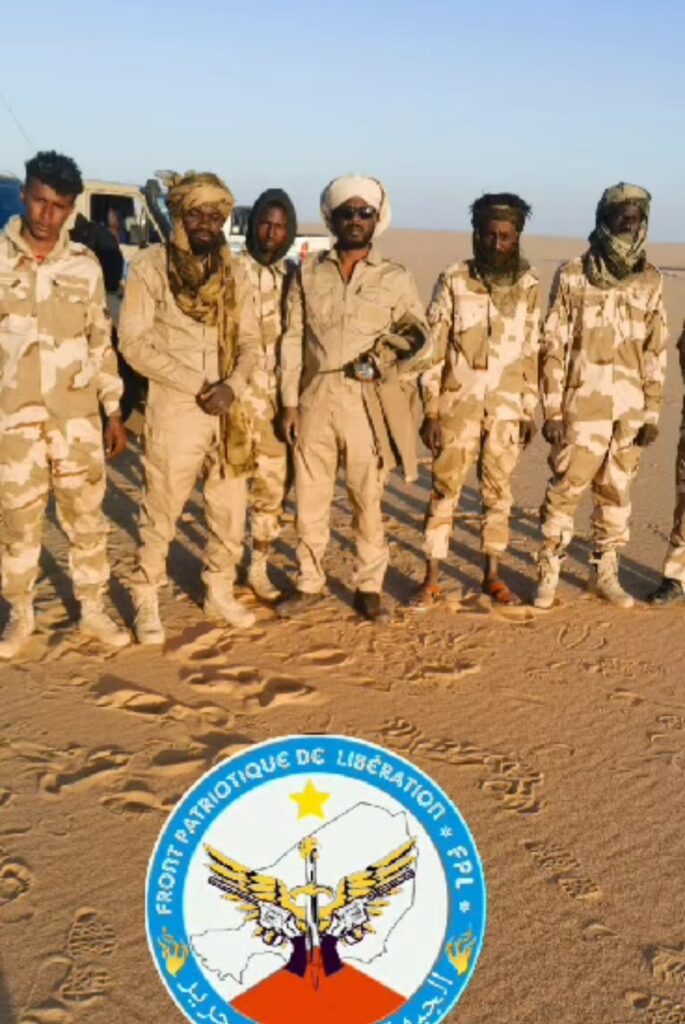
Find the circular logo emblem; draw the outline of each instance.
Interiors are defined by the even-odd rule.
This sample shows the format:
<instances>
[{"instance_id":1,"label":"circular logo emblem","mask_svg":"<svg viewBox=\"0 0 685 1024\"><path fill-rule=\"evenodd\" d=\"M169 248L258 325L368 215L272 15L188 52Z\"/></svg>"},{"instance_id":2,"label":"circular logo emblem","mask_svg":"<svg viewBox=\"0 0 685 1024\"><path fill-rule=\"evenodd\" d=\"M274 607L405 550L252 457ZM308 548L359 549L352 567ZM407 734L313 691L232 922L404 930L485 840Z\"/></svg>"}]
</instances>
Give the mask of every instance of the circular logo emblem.
<instances>
[{"instance_id":1,"label":"circular logo emblem","mask_svg":"<svg viewBox=\"0 0 685 1024\"><path fill-rule=\"evenodd\" d=\"M149 947L164 983L177 1006L193 1024L291 1024L438 1024L458 1001L473 973L485 937L486 891L482 865L473 838L458 809L430 777L393 752L348 736L308 736L285 737L251 747L209 771L180 801L161 832L147 872L146 913Z\"/></svg>"}]
</instances>

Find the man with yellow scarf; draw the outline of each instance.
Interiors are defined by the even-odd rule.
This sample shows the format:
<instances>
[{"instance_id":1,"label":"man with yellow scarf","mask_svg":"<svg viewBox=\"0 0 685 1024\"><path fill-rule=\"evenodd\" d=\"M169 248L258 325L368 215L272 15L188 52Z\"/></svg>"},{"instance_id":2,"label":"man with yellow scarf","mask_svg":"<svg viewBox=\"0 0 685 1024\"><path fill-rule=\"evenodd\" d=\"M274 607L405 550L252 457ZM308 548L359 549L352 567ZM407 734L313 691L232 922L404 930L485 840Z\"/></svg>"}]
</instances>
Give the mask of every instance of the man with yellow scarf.
<instances>
[{"instance_id":1,"label":"man with yellow scarf","mask_svg":"<svg viewBox=\"0 0 685 1024\"><path fill-rule=\"evenodd\" d=\"M233 598L235 568L241 557L246 507L246 471L249 457L241 399L259 357L261 343L252 290L243 269L234 264L222 228L233 207L234 198L222 180L212 173L171 175L166 183L174 227L169 245L148 247L131 265L119 327L121 352L132 367L149 379L144 438L145 488L140 515L140 547L131 586L136 612L134 628L138 643L162 643L165 637L159 614L158 588L166 582L166 559L177 521L201 471L204 478L204 498L208 535L203 575L206 615L236 627L251 627L255 615Z\"/></svg>"}]
</instances>

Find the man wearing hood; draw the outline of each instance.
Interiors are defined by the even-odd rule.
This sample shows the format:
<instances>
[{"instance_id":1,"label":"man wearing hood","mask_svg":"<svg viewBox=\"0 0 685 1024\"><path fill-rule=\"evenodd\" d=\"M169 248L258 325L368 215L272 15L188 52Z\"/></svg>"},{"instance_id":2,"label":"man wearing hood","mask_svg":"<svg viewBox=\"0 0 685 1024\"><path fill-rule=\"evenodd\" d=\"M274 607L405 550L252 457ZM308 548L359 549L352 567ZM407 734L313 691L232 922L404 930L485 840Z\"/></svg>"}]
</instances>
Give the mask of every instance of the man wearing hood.
<instances>
[{"instance_id":1,"label":"man wearing hood","mask_svg":"<svg viewBox=\"0 0 685 1024\"><path fill-rule=\"evenodd\" d=\"M240 402L259 358L260 340L251 286L243 269L232 258L222 230L235 201L224 182L212 173L191 173L170 176L167 183L173 228L169 246L149 246L131 264L120 320L120 349L130 366L149 379L144 432L145 488L141 507L139 552L131 586L136 612L134 627L138 643L162 643L165 636L159 614L158 590L166 581L166 559L178 519L201 471L204 478L204 501L208 533L203 575L206 615L236 627L250 627L255 615L234 599L233 590L236 567L241 558L246 510L246 473L249 460L247 414Z\"/></svg>"},{"instance_id":2,"label":"man wearing hood","mask_svg":"<svg viewBox=\"0 0 685 1024\"><path fill-rule=\"evenodd\" d=\"M552 447L550 461L553 472L540 514L544 539L538 558L539 582L534 604L545 610L553 605L563 556L573 536L574 515L582 493L591 486L593 500L590 590L616 606L630 608L634 599L622 589L618 576L618 551L629 539L630 487L638 468L641 449L656 439L664 385L667 334L660 272L647 261L645 252L651 196L645 189L622 182L605 190L596 210L596 224L587 253L561 267L555 279L541 347L541 386L544 417L543 435Z\"/></svg>"},{"instance_id":3,"label":"man wearing hood","mask_svg":"<svg viewBox=\"0 0 685 1024\"><path fill-rule=\"evenodd\" d=\"M296 212L289 196L281 189L269 189L259 196L250 212L246 241L247 251L238 257L253 287L261 336L261 357L242 402L250 417L252 441L251 500L252 549L247 581L256 596L264 601L273 602L282 595L268 577L268 559L270 551L280 532L281 518L287 490L288 465L287 446L279 435L277 377L278 353L283 327L285 298L296 269L294 262L284 259L297 234Z\"/></svg>"},{"instance_id":4,"label":"man wearing hood","mask_svg":"<svg viewBox=\"0 0 685 1024\"><path fill-rule=\"evenodd\" d=\"M499 577L499 558L507 549L509 516L512 500L511 479L520 451L532 441L538 390L538 360L540 319L538 278L520 252L519 238L531 209L521 197L510 193L485 194L471 206L474 258L448 267L438 278L428 312L436 352L442 358L420 378L425 412L422 436L433 455L432 492L425 526L426 576L411 606L421 610L440 600L439 565L447 556L454 514L469 468L478 463L484 513L482 523L482 546L485 556L483 589L495 603L516 604L520 600Z\"/></svg>"},{"instance_id":5,"label":"man wearing hood","mask_svg":"<svg viewBox=\"0 0 685 1024\"><path fill-rule=\"evenodd\" d=\"M365 619L376 622L388 619L379 599L388 558L380 505L384 483L398 453L406 469L411 466L414 435L409 408L398 382L398 371L422 369L430 354L430 336L414 280L405 267L380 255L374 242L390 222L390 203L384 187L374 178L351 176L334 179L321 194L321 211L324 222L336 239L332 249L309 257L303 264L300 284L290 290L287 323L281 349L281 391L284 432L294 451L296 483L299 576L297 595L278 607L284 616L306 608L321 597L325 587L323 560L329 537L330 508L339 464L344 464L347 489L354 512L353 526L357 551L355 610Z\"/></svg>"}]
</instances>

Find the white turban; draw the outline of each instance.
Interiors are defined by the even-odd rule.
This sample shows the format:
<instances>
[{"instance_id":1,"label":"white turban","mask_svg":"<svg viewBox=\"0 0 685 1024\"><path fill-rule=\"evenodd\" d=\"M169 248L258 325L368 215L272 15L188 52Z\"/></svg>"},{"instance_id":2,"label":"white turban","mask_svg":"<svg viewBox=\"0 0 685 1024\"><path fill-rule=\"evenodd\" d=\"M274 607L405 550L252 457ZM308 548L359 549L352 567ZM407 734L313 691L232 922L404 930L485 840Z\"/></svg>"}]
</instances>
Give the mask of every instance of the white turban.
<instances>
[{"instance_id":1,"label":"white turban","mask_svg":"<svg viewBox=\"0 0 685 1024\"><path fill-rule=\"evenodd\" d=\"M356 196L362 199L377 211L378 217L374 234L374 238L382 234L390 224L391 216L391 208L389 199L386 191L382 184L375 178L353 175L338 177L330 182L321 195L320 207L323 220L329 230L333 232L332 214L334 210Z\"/></svg>"}]
</instances>

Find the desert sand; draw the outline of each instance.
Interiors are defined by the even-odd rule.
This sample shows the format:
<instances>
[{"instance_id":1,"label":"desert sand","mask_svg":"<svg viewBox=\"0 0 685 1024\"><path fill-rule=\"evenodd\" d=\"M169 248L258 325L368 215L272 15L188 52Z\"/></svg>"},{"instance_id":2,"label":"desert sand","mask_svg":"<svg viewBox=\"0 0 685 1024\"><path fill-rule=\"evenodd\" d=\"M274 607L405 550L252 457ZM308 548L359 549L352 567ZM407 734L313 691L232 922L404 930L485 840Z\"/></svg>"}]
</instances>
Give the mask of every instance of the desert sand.
<instances>
[{"instance_id":1,"label":"desert sand","mask_svg":"<svg viewBox=\"0 0 685 1024\"><path fill-rule=\"evenodd\" d=\"M386 589L395 620L381 629L358 623L349 605L353 588L349 506L340 488L334 506L330 556L331 600L295 621L279 621L269 609L259 607L257 626L242 634L214 627L200 613L200 556L205 534L198 494L185 510L171 558L172 585L162 600L169 638L164 650L132 647L112 656L67 628L74 609L65 572L66 545L53 521L48 525L38 600L39 630L23 657L0 670L0 1021L4 1024L175 1024L183 1020L159 982L145 943L144 886L147 863L161 825L177 799L208 767L253 741L295 732L343 732L385 745L410 758L444 787L465 815L480 850L489 888L489 925L483 954L470 986L449 1020L472 1024L685 1024L684 782L685 778L685 608L616 610L586 595L588 502L584 504L555 609L496 611L481 594L476 481L465 489L453 537L445 605L418 616L401 607L421 573L421 524L429 483L429 465L424 458L419 482L408 486L394 474L384 502L392 554ZM685 246L654 245L650 257L662 267L672 336L668 383L659 440L646 451L634 494L633 531L622 565L625 585L640 599L657 583L670 525L681 388L674 343L685 314ZM527 599L532 595L539 508L546 477L546 447L539 437L519 465L506 577ZM114 604L127 619L131 611L121 580L132 564L141 468L137 443L111 469L108 499ZM468 251L468 235L391 230L381 248L410 266L426 299L439 269ZM530 238L525 247L547 290L557 262L580 251L582 240ZM295 557L292 505L276 557L280 580L291 574Z\"/></svg>"}]
</instances>

